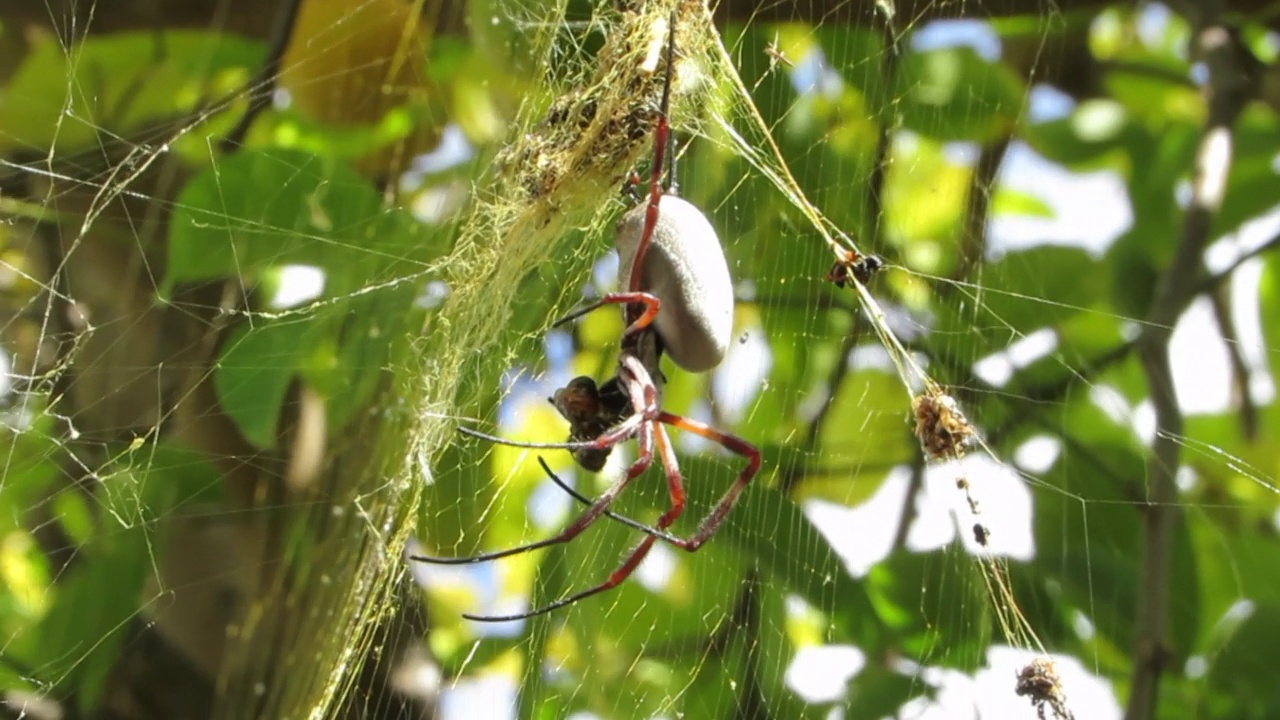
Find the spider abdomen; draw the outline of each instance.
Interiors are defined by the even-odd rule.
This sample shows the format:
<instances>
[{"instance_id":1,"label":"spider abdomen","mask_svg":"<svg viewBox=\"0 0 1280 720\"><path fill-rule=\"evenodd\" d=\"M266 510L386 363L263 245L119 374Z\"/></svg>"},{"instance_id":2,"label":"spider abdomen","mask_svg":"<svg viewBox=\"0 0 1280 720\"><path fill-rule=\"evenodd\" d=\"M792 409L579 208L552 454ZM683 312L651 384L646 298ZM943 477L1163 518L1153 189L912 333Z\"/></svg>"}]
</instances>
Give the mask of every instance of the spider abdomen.
<instances>
[{"instance_id":1,"label":"spider abdomen","mask_svg":"<svg viewBox=\"0 0 1280 720\"><path fill-rule=\"evenodd\" d=\"M663 195L659 205L659 216L645 258L640 287L629 289L652 293L663 303L654 323L666 351L677 365L692 372L704 372L717 366L724 359L733 331L734 295L726 260L716 232L702 212L692 204L675 195ZM625 286L629 280L638 244L643 233L647 201L625 213L617 225L616 244L620 257L620 282Z\"/></svg>"}]
</instances>

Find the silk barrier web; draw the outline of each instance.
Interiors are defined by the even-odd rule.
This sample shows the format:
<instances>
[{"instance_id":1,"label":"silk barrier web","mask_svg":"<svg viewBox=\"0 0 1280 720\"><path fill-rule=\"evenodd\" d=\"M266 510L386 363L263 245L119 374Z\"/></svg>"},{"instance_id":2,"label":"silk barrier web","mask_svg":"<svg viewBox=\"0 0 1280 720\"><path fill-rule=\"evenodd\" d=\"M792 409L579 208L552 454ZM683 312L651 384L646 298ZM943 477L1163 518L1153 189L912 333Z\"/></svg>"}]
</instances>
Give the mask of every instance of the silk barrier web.
<instances>
[{"instance_id":1,"label":"silk barrier web","mask_svg":"<svg viewBox=\"0 0 1280 720\"><path fill-rule=\"evenodd\" d=\"M599 717L1087 718L1269 717L1280 711L1266 670L1280 617L1272 375L1277 124L1267 85L1277 39L1263 11L1068 3L703 3L692 0L470 3L305 1L140 13L105 3L0 10L0 223L6 460L0 487L0 675L11 714L33 717ZM637 460L636 442L617 445L599 474L581 469L567 450L517 448L459 434L459 426L522 442L563 442L570 429L548 399L577 375L603 381L616 373L624 321L615 307L554 327L571 310L625 286L612 245L631 175L649 181L672 37L669 114L681 196L702 210L720 237L734 286L733 336L723 363L701 375L663 361L661 408L738 436L761 450L762 466L717 534L694 554L662 542L618 588L530 619L492 624L462 616L523 613L604 581L645 534L606 516L569 543L488 562L445 566L410 556L467 557L554 536ZM670 429L689 504L672 532L691 535L746 463L705 437ZM611 505L617 515L652 525L673 503L659 460Z\"/></svg>"}]
</instances>

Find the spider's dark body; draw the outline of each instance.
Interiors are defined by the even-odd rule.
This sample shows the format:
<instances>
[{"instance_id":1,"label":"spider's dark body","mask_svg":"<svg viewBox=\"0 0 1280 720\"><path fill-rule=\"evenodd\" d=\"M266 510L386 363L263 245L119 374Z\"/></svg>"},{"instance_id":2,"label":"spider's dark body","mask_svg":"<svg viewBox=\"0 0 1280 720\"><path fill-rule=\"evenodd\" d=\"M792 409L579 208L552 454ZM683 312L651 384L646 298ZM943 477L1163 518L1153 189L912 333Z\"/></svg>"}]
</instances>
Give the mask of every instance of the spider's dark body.
<instances>
[{"instance_id":1,"label":"spider's dark body","mask_svg":"<svg viewBox=\"0 0 1280 720\"><path fill-rule=\"evenodd\" d=\"M580 376L570 381L567 386L556 391L550 401L571 426L569 442L581 442L594 440L625 419L632 410L629 399L616 376L598 387L594 379L588 376ZM613 448L587 448L573 450L575 461L582 467L594 473L602 470Z\"/></svg>"}]
</instances>

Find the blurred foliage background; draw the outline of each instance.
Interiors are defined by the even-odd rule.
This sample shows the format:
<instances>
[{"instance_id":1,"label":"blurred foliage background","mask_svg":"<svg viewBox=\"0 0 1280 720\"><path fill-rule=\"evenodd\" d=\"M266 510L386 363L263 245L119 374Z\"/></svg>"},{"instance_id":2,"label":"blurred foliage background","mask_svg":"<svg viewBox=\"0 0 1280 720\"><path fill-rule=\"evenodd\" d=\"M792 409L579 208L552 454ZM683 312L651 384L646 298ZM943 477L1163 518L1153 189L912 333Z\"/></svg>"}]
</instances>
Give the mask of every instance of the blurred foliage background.
<instances>
[{"instance_id":1,"label":"blurred foliage background","mask_svg":"<svg viewBox=\"0 0 1280 720\"><path fill-rule=\"evenodd\" d=\"M1056 659L1064 675L1005 673L993 693L1023 717L1270 718L1280 716L1270 660L1280 636L1280 499L1271 340L1280 332L1274 207L1280 202L1276 12L1267 2L761 3L725 0L711 10L692 0L220 2L10 3L0 10L0 300L3 304L5 464L0 486L0 676L5 714L35 718L372 717L917 717L936 699L946 716L973 716L941 679L994 668L994 648ZM601 581L637 536L608 520L567 546L456 572L408 562L408 550L456 557L545 537L568 520L573 502L547 482L532 453L460 438L460 421L518 439L562 440L566 429L544 398L574 374L610 375L622 322L608 311L548 334L550 320L614 283L608 255L622 177L648 167L650 135L605 129L606 158L581 151L609 119L651 115L633 60L674 8L681 18L682 83L671 111L680 146L681 194L705 210L721 236L737 288L736 345L724 367L704 377L669 368L663 406L721 426L761 447L765 467L717 537L694 556L666 552L618 590L513 628L464 622L461 612L519 610ZM958 400L985 442L960 463L928 464L912 431L917 378L896 371L879 330L893 332L917 365ZM1012 153L1034 154L1042 171L1113 178L1129 220L1104 244L1085 246L1097 217L1062 217L1051 184L1005 182L1002 170ZM687 534L741 469L736 457L677 438L691 509L677 529ZM890 264L868 287L881 312L827 281L832 228ZM1197 346L1226 358L1224 373L1169 361L1174 325L1195 306L1213 319ZM826 662L835 690L805 693L796 658L818 649L856 649L857 661ZM615 509L651 523L670 501L652 469ZM999 222L1054 219L1079 234L997 244ZM863 534L855 509L892 486L901 498L891 512L876 511L884 543ZM1184 397L1199 383L1222 385L1222 408L1189 412ZM871 569L854 567L850 548L882 543ZM591 119L571 131L556 111L591 106ZM1087 677L1101 683L1103 701L1072 689ZM973 542L973 522L993 529L991 548ZM1022 521L1031 529L1019 548L1002 541ZM987 508L975 521L958 480ZM575 484L590 496L604 487L580 472ZM1030 499L1014 520L1004 496ZM568 478L568 453L545 455Z\"/></svg>"}]
</instances>

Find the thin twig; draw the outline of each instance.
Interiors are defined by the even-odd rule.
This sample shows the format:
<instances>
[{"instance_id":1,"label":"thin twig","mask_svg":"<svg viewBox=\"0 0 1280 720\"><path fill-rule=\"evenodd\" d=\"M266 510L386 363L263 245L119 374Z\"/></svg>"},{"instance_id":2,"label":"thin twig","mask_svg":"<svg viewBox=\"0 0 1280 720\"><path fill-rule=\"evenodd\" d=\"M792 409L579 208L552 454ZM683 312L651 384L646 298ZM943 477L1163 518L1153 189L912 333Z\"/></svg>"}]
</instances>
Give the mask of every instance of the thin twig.
<instances>
[{"instance_id":1,"label":"thin twig","mask_svg":"<svg viewBox=\"0 0 1280 720\"><path fill-rule=\"evenodd\" d=\"M1226 285L1208 293L1216 321L1228 355L1232 373L1232 383L1236 399L1239 404L1240 423L1243 436L1250 441L1256 439L1258 430L1258 410L1250 391L1251 372L1242 354L1236 323L1227 296Z\"/></svg>"},{"instance_id":2,"label":"thin twig","mask_svg":"<svg viewBox=\"0 0 1280 720\"><path fill-rule=\"evenodd\" d=\"M913 455L911 467L911 477L903 501L903 505L892 545L891 555L905 548L910 528L918 514L918 508L915 501L924 484L926 468L925 458L923 452L918 452Z\"/></svg>"},{"instance_id":3,"label":"thin twig","mask_svg":"<svg viewBox=\"0 0 1280 720\"><path fill-rule=\"evenodd\" d=\"M268 56L260 69L245 87L250 102L243 116L219 144L223 153L233 152L240 147L256 117L271 104L280 73L283 57L289 44L300 6L302 0L287 0L277 16L272 32Z\"/></svg>"},{"instance_id":4,"label":"thin twig","mask_svg":"<svg viewBox=\"0 0 1280 720\"><path fill-rule=\"evenodd\" d=\"M1172 377L1168 348L1174 325L1196 294L1204 250L1209 241L1213 218L1221 206L1231 163L1233 142L1232 127L1248 97L1249 80L1237 54L1245 52L1233 31L1222 23L1220 2L1203 2L1190 9L1196 16L1195 46L1210 75L1205 87L1208 117L1195 162L1191 199L1184 217L1182 233L1172 261L1157 284L1147 323L1138 341L1138 356L1148 377L1151 398L1156 414L1156 432L1148 474L1148 490L1144 512L1140 602L1135 609L1135 652L1126 720L1150 720L1157 715L1160 682L1171 656L1168 640L1173 531L1180 515L1175 477L1179 464L1184 423Z\"/></svg>"},{"instance_id":5,"label":"thin twig","mask_svg":"<svg viewBox=\"0 0 1280 720\"><path fill-rule=\"evenodd\" d=\"M1220 272L1211 275L1207 275L1201 280L1196 289L1196 294L1212 291L1232 276L1245 263L1273 249L1280 246L1280 233L1264 243L1250 250L1239 257L1226 268Z\"/></svg>"},{"instance_id":6,"label":"thin twig","mask_svg":"<svg viewBox=\"0 0 1280 720\"><path fill-rule=\"evenodd\" d=\"M952 279L958 281L970 281L973 270L981 264L985 256L987 230L991 214L990 208L998 173L1012 140L1011 130L984 146L972 174L963 221L962 244Z\"/></svg>"}]
</instances>

